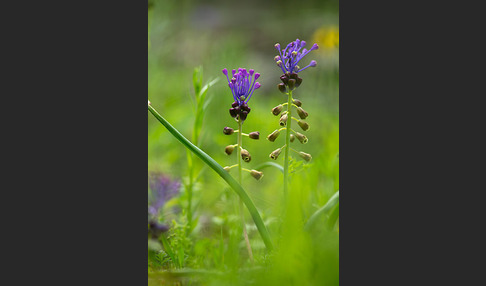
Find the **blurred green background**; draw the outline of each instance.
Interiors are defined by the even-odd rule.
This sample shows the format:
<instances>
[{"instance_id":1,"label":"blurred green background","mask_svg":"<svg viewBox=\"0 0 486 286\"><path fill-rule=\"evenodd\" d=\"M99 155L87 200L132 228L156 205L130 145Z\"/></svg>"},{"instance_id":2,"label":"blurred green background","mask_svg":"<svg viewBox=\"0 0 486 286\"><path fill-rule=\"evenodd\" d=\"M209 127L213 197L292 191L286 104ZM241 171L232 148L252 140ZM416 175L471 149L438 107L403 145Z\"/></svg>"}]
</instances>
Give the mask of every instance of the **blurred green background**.
<instances>
[{"instance_id":1,"label":"blurred green background","mask_svg":"<svg viewBox=\"0 0 486 286\"><path fill-rule=\"evenodd\" d=\"M307 48L317 42L320 48L308 54L302 61L302 68L312 60L317 60L317 67L307 69L298 75L304 79L302 84L292 95L303 102L302 106L309 114L307 120L311 128L303 133L295 123L294 129L306 135L310 142L304 145L295 140L292 148L312 154L312 162L301 165L292 177L289 205L282 205L282 173L276 168L264 168L264 177L259 182L244 172L243 186L258 208L278 249L269 256L248 215L246 220L256 262L250 266L244 259L244 246L239 236L231 237L231 220L236 213L234 193L217 174L203 165L199 159L194 159L196 173L202 172L195 189L195 216L199 218L199 224L189 237L191 247L187 251L187 267L193 269L240 269L238 274L223 277L213 276L185 282L207 285L278 285L338 285L339 263L338 226L327 228L323 224L308 235L302 231L302 224L339 189L339 1L155 1L149 1L148 36L148 97L153 107L184 135L190 139L194 122L194 89L192 80L194 68L202 66L204 84L216 78L220 79L215 85L210 87L207 96L210 101L204 116L199 147L223 166L236 164L236 155L227 156L224 152L225 145L236 144L236 136L225 136L222 131L225 125L237 129L237 124L228 112L233 99L221 69L252 68L261 74L259 81L263 86L254 93L249 103L252 110L243 126L243 132L260 131L260 140L243 139L243 146L251 153L252 161L244 166L249 169L271 160L268 154L285 143L282 135L273 143L264 138L278 127L278 117L273 116L270 111L275 106L286 101L286 97L276 89L281 71L272 60L277 53L273 45L277 42L284 46L297 38L307 41ZM148 171L159 171L184 181L188 175L187 153L184 147L149 113L148 118ZM183 205L184 195L184 190L179 198L174 199L166 209L166 220L180 221L182 214L177 211L177 204ZM245 274L240 270L246 267L259 267L263 270ZM282 208L287 208L287 217L281 217ZM149 284L160 285L157 279L149 280ZM225 261L219 264L214 261L224 256ZM283 165L282 156L275 163ZM232 238L239 243L232 247ZM298 157L294 156L296 161L303 161Z\"/></svg>"}]
</instances>

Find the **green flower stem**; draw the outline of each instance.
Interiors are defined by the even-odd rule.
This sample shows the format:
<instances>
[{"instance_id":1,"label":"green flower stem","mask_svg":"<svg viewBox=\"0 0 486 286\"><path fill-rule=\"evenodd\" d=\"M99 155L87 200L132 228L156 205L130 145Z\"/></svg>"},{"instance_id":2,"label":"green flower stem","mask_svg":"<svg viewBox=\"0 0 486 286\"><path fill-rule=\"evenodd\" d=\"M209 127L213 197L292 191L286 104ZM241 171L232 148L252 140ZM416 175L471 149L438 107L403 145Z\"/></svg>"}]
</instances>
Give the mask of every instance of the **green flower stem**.
<instances>
[{"instance_id":1,"label":"green flower stem","mask_svg":"<svg viewBox=\"0 0 486 286\"><path fill-rule=\"evenodd\" d=\"M324 214L328 213L339 201L339 189L328 201L324 206L319 209L309 218L304 227L304 230L309 231L316 222L317 222L318 218Z\"/></svg>"},{"instance_id":2,"label":"green flower stem","mask_svg":"<svg viewBox=\"0 0 486 286\"><path fill-rule=\"evenodd\" d=\"M251 199L238 182L213 159L207 154L188 140L164 118L150 105L148 105L148 109L159 122L165 126L172 135L197 156L206 164L210 167L221 177L225 180L228 184L237 194L241 199L247 208L261 236L266 247L270 251L274 249L268 232L259 213Z\"/></svg>"},{"instance_id":3,"label":"green flower stem","mask_svg":"<svg viewBox=\"0 0 486 286\"><path fill-rule=\"evenodd\" d=\"M286 203L288 193L289 177L289 149L291 148L285 148L284 159L284 197ZM290 142L291 126L292 120L288 120L287 123L286 128L286 146L290 146ZM292 97L292 91L290 90L288 94L287 113L289 117L291 117Z\"/></svg>"},{"instance_id":4,"label":"green flower stem","mask_svg":"<svg viewBox=\"0 0 486 286\"><path fill-rule=\"evenodd\" d=\"M237 154L238 176L238 182L241 186L242 184L242 164L241 151L243 147L242 146L242 134L243 136L242 127L242 122L240 118L238 120L238 130L239 130L237 138L238 142L237 142L239 147L238 150ZM251 261L253 262L253 256L248 236L246 229L244 215L243 203L240 197L239 202L239 210L241 219L243 234L247 248L250 260Z\"/></svg>"},{"instance_id":5,"label":"green flower stem","mask_svg":"<svg viewBox=\"0 0 486 286\"><path fill-rule=\"evenodd\" d=\"M188 235L192 230L192 198L194 183L194 173L193 175L194 169L192 157L192 154L186 148L187 152L188 165L189 173L189 183L186 187L188 197L187 216L188 230L187 228Z\"/></svg>"}]
</instances>

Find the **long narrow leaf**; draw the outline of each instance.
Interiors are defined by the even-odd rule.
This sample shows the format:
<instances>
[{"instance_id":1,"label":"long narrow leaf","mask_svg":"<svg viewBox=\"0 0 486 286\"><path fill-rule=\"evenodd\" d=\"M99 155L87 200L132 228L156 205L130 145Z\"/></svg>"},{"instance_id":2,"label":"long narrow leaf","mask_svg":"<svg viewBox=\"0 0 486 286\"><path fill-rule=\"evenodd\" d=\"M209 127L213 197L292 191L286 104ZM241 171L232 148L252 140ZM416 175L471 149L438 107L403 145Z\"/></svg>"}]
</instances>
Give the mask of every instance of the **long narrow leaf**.
<instances>
[{"instance_id":1,"label":"long narrow leaf","mask_svg":"<svg viewBox=\"0 0 486 286\"><path fill-rule=\"evenodd\" d=\"M312 227L317 221L320 216L329 212L339 201L339 189L328 201L325 205L316 211L309 219L305 225L304 229L308 231L312 228Z\"/></svg>"}]
</instances>

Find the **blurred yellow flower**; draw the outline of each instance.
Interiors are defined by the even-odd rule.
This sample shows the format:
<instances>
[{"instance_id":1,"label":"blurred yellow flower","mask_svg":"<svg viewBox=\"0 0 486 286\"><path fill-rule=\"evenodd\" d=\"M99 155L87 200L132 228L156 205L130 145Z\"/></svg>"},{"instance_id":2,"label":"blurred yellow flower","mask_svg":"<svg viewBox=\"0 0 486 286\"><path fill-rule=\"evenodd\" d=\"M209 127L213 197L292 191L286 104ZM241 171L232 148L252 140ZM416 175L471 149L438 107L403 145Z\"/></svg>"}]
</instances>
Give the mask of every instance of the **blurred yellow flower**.
<instances>
[{"instance_id":1,"label":"blurred yellow flower","mask_svg":"<svg viewBox=\"0 0 486 286\"><path fill-rule=\"evenodd\" d=\"M324 26L314 31L312 42L318 44L320 48L331 49L333 49L339 47L339 28L336 26Z\"/></svg>"}]
</instances>

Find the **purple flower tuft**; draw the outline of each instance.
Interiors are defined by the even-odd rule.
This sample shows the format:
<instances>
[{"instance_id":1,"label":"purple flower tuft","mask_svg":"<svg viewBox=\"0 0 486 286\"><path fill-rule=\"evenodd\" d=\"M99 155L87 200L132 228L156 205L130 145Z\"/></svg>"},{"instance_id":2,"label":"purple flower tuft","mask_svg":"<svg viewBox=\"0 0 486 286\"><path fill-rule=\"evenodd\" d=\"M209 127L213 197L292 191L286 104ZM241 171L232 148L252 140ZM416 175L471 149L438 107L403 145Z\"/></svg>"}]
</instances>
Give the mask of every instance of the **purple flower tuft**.
<instances>
[{"instance_id":1,"label":"purple flower tuft","mask_svg":"<svg viewBox=\"0 0 486 286\"><path fill-rule=\"evenodd\" d=\"M279 55L274 58L274 59L277 64L282 70L283 73L297 73L304 70L309 67L315 67L317 63L313 60L310 64L303 68L299 68L297 64L301 59L311 51L319 49L317 44L313 45L310 50L303 48L307 43L296 38L296 40L288 44L283 51L280 48L280 44L275 44L275 48L279 51Z\"/></svg>"},{"instance_id":2,"label":"purple flower tuft","mask_svg":"<svg viewBox=\"0 0 486 286\"><path fill-rule=\"evenodd\" d=\"M249 72L244 68L238 68L237 72L233 68L233 77L230 79L224 71L228 69L224 68L222 73L226 75L228 81L228 85L232 92L234 100L241 106L249 101L252 95L254 90L261 86L256 80L260 77L260 73L255 73L253 69L250 69Z\"/></svg>"}]
</instances>

